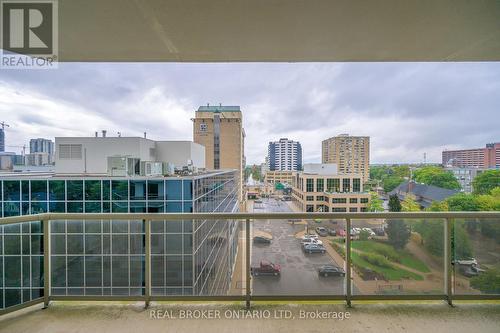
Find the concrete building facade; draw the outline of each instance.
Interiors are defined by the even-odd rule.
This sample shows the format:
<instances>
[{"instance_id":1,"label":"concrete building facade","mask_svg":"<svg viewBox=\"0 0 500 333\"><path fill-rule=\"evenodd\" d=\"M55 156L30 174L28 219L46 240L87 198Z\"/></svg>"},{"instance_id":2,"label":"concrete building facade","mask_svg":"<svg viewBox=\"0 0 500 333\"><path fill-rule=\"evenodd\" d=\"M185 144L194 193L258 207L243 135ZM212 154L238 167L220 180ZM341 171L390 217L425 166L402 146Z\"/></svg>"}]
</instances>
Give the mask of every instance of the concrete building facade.
<instances>
[{"instance_id":1,"label":"concrete building facade","mask_svg":"<svg viewBox=\"0 0 500 333\"><path fill-rule=\"evenodd\" d=\"M282 171L297 171L302 169L302 148L300 143L296 141L290 140L286 138L281 138L279 141L269 142L268 149L268 162L269 170L273 171L277 170Z\"/></svg>"},{"instance_id":2,"label":"concrete building facade","mask_svg":"<svg viewBox=\"0 0 500 333\"><path fill-rule=\"evenodd\" d=\"M365 182L369 180L370 143L370 137L366 136L351 136L347 134L342 134L322 141L322 163L332 163L337 164L339 174L357 174L362 176L362 181Z\"/></svg>"},{"instance_id":3,"label":"concrete building facade","mask_svg":"<svg viewBox=\"0 0 500 333\"><path fill-rule=\"evenodd\" d=\"M304 171L302 172L294 172L292 179L292 200L297 207L303 211L308 212L362 212L367 211L370 199L370 193L364 192L363 187L362 175L357 175L351 174L347 175L335 174L329 174L325 172L315 172L313 173Z\"/></svg>"},{"instance_id":4,"label":"concrete building facade","mask_svg":"<svg viewBox=\"0 0 500 333\"><path fill-rule=\"evenodd\" d=\"M208 106L200 106L193 119L193 138L194 142L205 147L205 154L206 168L210 170L225 169L238 169L240 181L239 179L240 189L239 198L241 202L245 199L243 186L244 174L243 174L246 163L244 151L245 132L243 126L243 117L239 106Z\"/></svg>"},{"instance_id":5,"label":"concrete building facade","mask_svg":"<svg viewBox=\"0 0 500 333\"><path fill-rule=\"evenodd\" d=\"M273 185L277 183L286 184L292 185L293 175L293 171L282 171L276 170L274 171L267 171L265 175L264 176L264 182Z\"/></svg>"},{"instance_id":6,"label":"concrete building facade","mask_svg":"<svg viewBox=\"0 0 500 333\"><path fill-rule=\"evenodd\" d=\"M446 150L442 152L442 162L443 166L463 168L500 168L500 142L492 143L486 144L485 148L481 148L457 150Z\"/></svg>"},{"instance_id":7,"label":"concrete building facade","mask_svg":"<svg viewBox=\"0 0 500 333\"><path fill-rule=\"evenodd\" d=\"M447 167L446 170L451 171L457 180L460 184L463 192L468 193L472 193L474 189L473 188L473 181L476 176L487 170L488 169L470 168Z\"/></svg>"},{"instance_id":8,"label":"concrete building facade","mask_svg":"<svg viewBox=\"0 0 500 333\"><path fill-rule=\"evenodd\" d=\"M114 172L121 167L116 160L123 160L128 175L141 175L141 167L153 166L157 163L166 163L172 166L180 168L190 165L194 168L205 169L205 150L203 146L189 141L158 141L137 137L56 137L56 174L82 174L105 175L126 175Z\"/></svg>"}]
</instances>

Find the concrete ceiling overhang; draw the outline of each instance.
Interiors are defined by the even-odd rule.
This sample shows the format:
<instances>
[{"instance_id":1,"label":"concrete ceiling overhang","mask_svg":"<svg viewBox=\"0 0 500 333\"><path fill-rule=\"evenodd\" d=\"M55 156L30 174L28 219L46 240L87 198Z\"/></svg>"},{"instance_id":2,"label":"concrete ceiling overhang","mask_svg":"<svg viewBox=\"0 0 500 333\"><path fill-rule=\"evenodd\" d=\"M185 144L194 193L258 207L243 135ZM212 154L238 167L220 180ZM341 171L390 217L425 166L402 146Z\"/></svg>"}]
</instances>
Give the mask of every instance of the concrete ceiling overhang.
<instances>
[{"instance_id":1,"label":"concrete ceiling overhang","mask_svg":"<svg viewBox=\"0 0 500 333\"><path fill-rule=\"evenodd\" d=\"M500 61L500 0L61 0L59 4L59 61L163 61L170 62L279 61L283 62L326 61Z\"/></svg>"}]
</instances>

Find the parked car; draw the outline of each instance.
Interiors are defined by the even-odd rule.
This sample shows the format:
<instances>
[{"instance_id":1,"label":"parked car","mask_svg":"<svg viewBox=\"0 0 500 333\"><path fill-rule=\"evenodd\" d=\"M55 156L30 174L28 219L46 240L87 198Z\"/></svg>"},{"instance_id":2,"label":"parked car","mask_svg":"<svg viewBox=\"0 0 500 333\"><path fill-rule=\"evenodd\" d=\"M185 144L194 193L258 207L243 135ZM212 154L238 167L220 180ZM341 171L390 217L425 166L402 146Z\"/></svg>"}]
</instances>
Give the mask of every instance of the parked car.
<instances>
[{"instance_id":1,"label":"parked car","mask_svg":"<svg viewBox=\"0 0 500 333\"><path fill-rule=\"evenodd\" d=\"M316 232L319 236L324 237L328 236L328 232L326 228L322 227L316 227Z\"/></svg>"},{"instance_id":2,"label":"parked car","mask_svg":"<svg viewBox=\"0 0 500 333\"><path fill-rule=\"evenodd\" d=\"M310 254L313 253L320 253L324 254L326 251L325 247L323 245L317 244L307 244L303 246L304 253L305 252Z\"/></svg>"},{"instance_id":3,"label":"parked car","mask_svg":"<svg viewBox=\"0 0 500 333\"><path fill-rule=\"evenodd\" d=\"M463 259L458 259L453 262L456 263L460 265L476 265L477 267L478 263L477 260L474 258L461 258Z\"/></svg>"},{"instance_id":4,"label":"parked car","mask_svg":"<svg viewBox=\"0 0 500 333\"><path fill-rule=\"evenodd\" d=\"M262 244L270 244L272 240L272 238L265 236L256 236L253 238L253 242L255 243Z\"/></svg>"},{"instance_id":5,"label":"parked car","mask_svg":"<svg viewBox=\"0 0 500 333\"><path fill-rule=\"evenodd\" d=\"M332 228L328 228L327 231L328 231L328 235L332 236L336 236L337 234L336 230Z\"/></svg>"},{"instance_id":6,"label":"parked car","mask_svg":"<svg viewBox=\"0 0 500 333\"><path fill-rule=\"evenodd\" d=\"M337 266L331 265L323 265L318 268L318 272L319 276L327 277L330 276L338 276L342 277L345 276L345 271L341 268Z\"/></svg>"},{"instance_id":7,"label":"parked car","mask_svg":"<svg viewBox=\"0 0 500 333\"><path fill-rule=\"evenodd\" d=\"M384 236L385 234L384 228L372 228L372 229L376 236Z\"/></svg>"},{"instance_id":8,"label":"parked car","mask_svg":"<svg viewBox=\"0 0 500 333\"><path fill-rule=\"evenodd\" d=\"M301 240L303 240L312 238L314 239L318 239L318 235L316 234L307 234L303 236L302 235Z\"/></svg>"},{"instance_id":9,"label":"parked car","mask_svg":"<svg viewBox=\"0 0 500 333\"><path fill-rule=\"evenodd\" d=\"M351 236L355 236L359 235L360 231L361 233L361 228L355 227L353 228L351 228L350 234Z\"/></svg>"},{"instance_id":10,"label":"parked car","mask_svg":"<svg viewBox=\"0 0 500 333\"><path fill-rule=\"evenodd\" d=\"M374 236L376 235L374 231L372 229L365 227L366 228L362 228L362 232L363 231L367 232L370 236Z\"/></svg>"},{"instance_id":11,"label":"parked car","mask_svg":"<svg viewBox=\"0 0 500 333\"><path fill-rule=\"evenodd\" d=\"M301 243L302 245L311 244L316 244L323 245L323 242L321 240L314 238L310 238L302 240L301 239Z\"/></svg>"},{"instance_id":12,"label":"parked car","mask_svg":"<svg viewBox=\"0 0 500 333\"><path fill-rule=\"evenodd\" d=\"M254 203L260 204L261 202L262 204L262 200L255 200Z\"/></svg>"},{"instance_id":13,"label":"parked car","mask_svg":"<svg viewBox=\"0 0 500 333\"><path fill-rule=\"evenodd\" d=\"M275 264L267 261L261 261L259 266L257 267L251 267L251 275L255 276L262 275L268 275L279 276L281 272L281 267L279 264Z\"/></svg>"},{"instance_id":14,"label":"parked car","mask_svg":"<svg viewBox=\"0 0 500 333\"><path fill-rule=\"evenodd\" d=\"M344 237L346 237L346 231L343 229L339 229L337 232L337 236Z\"/></svg>"},{"instance_id":15,"label":"parked car","mask_svg":"<svg viewBox=\"0 0 500 333\"><path fill-rule=\"evenodd\" d=\"M473 277L479 275L479 274L484 272L486 270L481 269L476 265L459 265L458 267L461 274L467 277Z\"/></svg>"}]
</instances>

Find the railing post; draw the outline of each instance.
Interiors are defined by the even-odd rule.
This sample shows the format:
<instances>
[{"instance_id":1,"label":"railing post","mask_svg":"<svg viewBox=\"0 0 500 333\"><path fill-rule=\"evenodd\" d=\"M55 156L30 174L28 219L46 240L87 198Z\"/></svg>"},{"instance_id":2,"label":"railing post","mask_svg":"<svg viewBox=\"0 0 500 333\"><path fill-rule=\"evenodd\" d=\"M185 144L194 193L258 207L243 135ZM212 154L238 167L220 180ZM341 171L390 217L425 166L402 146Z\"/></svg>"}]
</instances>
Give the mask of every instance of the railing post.
<instances>
[{"instance_id":1,"label":"railing post","mask_svg":"<svg viewBox=\"0 0 500 333\"><path fill-rule=\"evenodd\" d=\"M251 260L250 251L251 247L250 232L250 219L246 219L245 228L245 249L246 261L245 265L246 271L246 310L250 309L251 303Z\"/></svg>"},{"instance_id":2,"label":"railing post","mask_svg":"<svg viewBox=\"0 0 500 333\"><path fill-rule=\"evenodd\" d=\"M151 220L143 220L145 227L145 307L146 309L150 306L151 288Z\"/></svg>"},{"instance_id":3,"label":"railing post","mask_svg":"<svg viewBox=\"0 0 500 333\"><path fill-rule=\"evenodd\" d=\"M351 272L351 219L347 218L349 219L346 219L346 243L345 241L346 248L345 253L346 273L345 277L346 279L346 302L348 307L351 307L351 300L352 292L351 285L352 287Z\"/></svg>"},{"instance_id":4,"label":"railing post","mask_svg":"<svg viewBox=\"0 0 500 333\"><path fill-rule=\"evenodd\" d=\"M452 237L451 233L452 229L452 224L453 222L451 218L446 218L444 226L444 244L445 242L444 251L444 255L445 265L444 269L446 298L449 305L453 307L452 298L452 288L453 284L452 277L452 273L453 269L452 264Z\"/></svg>"},{"instance_id":5,"label":"railing post","mask_svg":"<svg viewBox=\"0 0 500 333\"><path fill-rule=\"evenodd\" d=\"M50 225L49 227L50 219L42 219L43 237L44 259L44 304L43 309L49 308L51 289L51 273L50 256L51 252L50 239Z\"/></svg>"}]
</instances>

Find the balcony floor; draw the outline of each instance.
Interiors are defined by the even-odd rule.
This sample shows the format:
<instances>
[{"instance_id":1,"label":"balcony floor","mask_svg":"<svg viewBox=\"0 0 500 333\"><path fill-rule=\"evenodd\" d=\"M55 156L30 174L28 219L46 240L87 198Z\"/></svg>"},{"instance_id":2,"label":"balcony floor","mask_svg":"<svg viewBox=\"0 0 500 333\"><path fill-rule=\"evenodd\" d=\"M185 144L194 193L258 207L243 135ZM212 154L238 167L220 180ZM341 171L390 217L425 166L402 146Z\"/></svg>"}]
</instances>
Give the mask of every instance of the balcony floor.
<instances>
[{"instance_id":1,"label":"balcony floor","mask_svg":"<svg viewBox=\"0 0 500 333\"><path fill-rule=\"evenodd\" d=\"M500 325L500 302L480 303L458 303L453 309L443 302L398 303L357 303L349 310L342 304L255 304L251 310L269 310L274 317L274 310L290 310L297 318L293 320L275 319L227 319L224 315L226 310L242 310L241 305L213 303L203 305L185 304L154 304L147 310L143 310L143 303L129 304L117 304L87 303L83 305L73 302L54 302L46 311L39 305L0 317L0 332L68 332L139 332L143 333L154 332L215 332L219 333L230 332L288 332L401 332L497 332ZM180 310L219 310L223 319L151 319L151 310L172 310L173 314L178 316ZM300 310L309 311L321 311L350 312L351 317L342 321L337 319L297 319Z\"/></svg>"}]
</instances>

